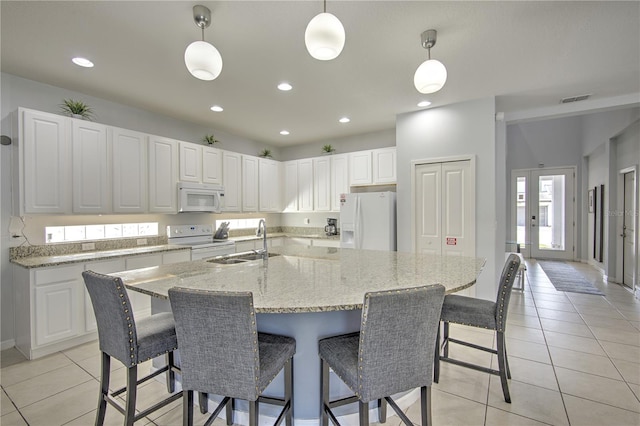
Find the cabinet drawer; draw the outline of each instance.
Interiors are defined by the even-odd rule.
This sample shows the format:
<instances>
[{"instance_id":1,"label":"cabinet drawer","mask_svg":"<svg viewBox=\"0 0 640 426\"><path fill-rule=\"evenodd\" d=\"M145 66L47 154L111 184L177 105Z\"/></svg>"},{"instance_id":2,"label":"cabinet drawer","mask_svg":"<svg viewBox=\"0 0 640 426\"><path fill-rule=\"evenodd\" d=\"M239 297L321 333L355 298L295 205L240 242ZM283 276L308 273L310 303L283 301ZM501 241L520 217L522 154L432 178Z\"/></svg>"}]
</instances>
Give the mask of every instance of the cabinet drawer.
<instances>
[{"instance_id":1,"label":"cabinet drawer","mask_svg":"<svg viewBox=\"0 0 640 426\"><path fill-rule=\"evenodd\" d=\"M74 280L82 280L81 274L84 269L83 265L79 264L74 265L49 268L39 268L34 271L35 285L40 285L56 283Z\"/></svg>"}]
</instances>

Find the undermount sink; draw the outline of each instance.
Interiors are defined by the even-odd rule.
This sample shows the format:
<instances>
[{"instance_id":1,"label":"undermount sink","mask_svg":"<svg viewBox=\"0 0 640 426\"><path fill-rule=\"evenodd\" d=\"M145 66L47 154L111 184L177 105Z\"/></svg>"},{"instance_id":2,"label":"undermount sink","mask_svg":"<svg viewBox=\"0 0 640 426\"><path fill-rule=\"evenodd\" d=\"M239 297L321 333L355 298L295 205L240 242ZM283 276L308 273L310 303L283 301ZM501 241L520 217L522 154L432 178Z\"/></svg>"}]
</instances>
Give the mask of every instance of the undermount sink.
<instances>
[{"instance_id":1,"label":"undermount sink","mask_svg":"<svg viewBox=\"0 0 640 426\"><path fill-rule=\"evenodd\" d=\"M208 260L206 261L210 263L225 264L235 264L248 262L250 261L263 259L263 255L261 253L249 252L245 252L243 253L238 253L233 255L217 257ZM280 254L274 253L268 253L268 257L278 256Z\"/></svg>"}]
</instances>

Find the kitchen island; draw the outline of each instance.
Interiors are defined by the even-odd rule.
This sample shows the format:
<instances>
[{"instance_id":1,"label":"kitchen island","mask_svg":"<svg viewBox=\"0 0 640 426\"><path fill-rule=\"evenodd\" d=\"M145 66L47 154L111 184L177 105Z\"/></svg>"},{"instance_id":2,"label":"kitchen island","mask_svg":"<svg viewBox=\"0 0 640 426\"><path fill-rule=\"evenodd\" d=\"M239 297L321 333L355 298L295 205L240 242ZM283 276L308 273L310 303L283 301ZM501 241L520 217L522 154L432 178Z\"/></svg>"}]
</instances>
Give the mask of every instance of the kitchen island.
<instances>
[{"instance_id":1,"label":"kitchen island","mask_svg":"<svg viewBox=\"0 0 640 426\"><path fill-rule=\"evenodd\" d=\"M268 259L232 264L222 264L203 261L186 262L122 272L114 274L122 278L128 289L154 296L152 308L156 312L170 309L167 299L169 289L176 286L206 290L233 291L249 291L253 293L258 331L282 334L294 337L298 343L294 360L294 414L297 424L317 424L319 415L319 389L320 371L317 353L317 340L327 336L357 331L360 325L360 312L365 292L437 284L444 285L448 294L459 291L474 284L484 265L484 258L447 257L397 252L296 246L285 246L272 250ZM331 395L347 394L346 387L337 385L339 381L332 382ZM268 391L281 392L282 380L280 376L269 386ZM351 407L346 406L341 414L348 414ZM270 415L266 407L260 414Z\"/></svg>"}]
</instances>

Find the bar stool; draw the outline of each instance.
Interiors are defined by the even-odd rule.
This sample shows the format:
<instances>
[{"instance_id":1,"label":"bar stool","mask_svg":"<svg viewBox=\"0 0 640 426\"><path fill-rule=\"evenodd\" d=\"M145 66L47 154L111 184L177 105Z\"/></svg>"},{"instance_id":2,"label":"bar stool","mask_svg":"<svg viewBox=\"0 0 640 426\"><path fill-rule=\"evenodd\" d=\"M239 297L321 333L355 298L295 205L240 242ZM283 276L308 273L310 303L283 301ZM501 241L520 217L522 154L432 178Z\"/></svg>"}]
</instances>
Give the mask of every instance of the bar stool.
<instances>
[{"instance_id":1,"label":"bar stool","mask_svg":"<svg viewBox=\"0 0 640 426\"><path fill-rule=\"evenodd\" d=\"M360 332L326 338L319 341L319 355L321 359L321 387L322 405L321 409L322 425L327 426L329 418L335 425L339 425L332 408L359 401L360 426L369 424L368 402L378 400L379 422L386 422L386 402L390 405L406 425L414 425L390 397L394 394L421 387L422 426L431 424L431 394L433 353L445 290L442 285L425 287L366 293L364 298ZM330 367L356 395L331 402L329 393Z\"/></svg>"},{"instance_id":2,"label":"bar stool","mask_svg":"<svg viewBox=\"0 0 640 426\"><path fill-rule=\"evenodd\" d=\"M227 424L233 424L234 399L249 400L249 426L257 426L259 415L259 401L283 407L276 421L276 426L285 418L287 426L292 426L293 410L293 358L296 348L296 340L290 337L257 332L252 292L225 292L196 290L176 287L169 290L169 298L175 319L181 362L183 394L183 424L191 426L193 422L193 391L225 396L205 424L209 425L226 406ZM261 393L284 368L284 398L264 397Z\"/></svg>"},{"instance_id":3,"label":"bar stool","mask_svg":"<svg viewBox=\"0 0 640 426\"><path fill-rule=\"evenodd\" d=\"M514 253L509 255L502 271L496 302L457 295L446 295L442 309L441 320L444 324L443 329L442 357L440 353L439 335L435 355L434 382L439 383L439 365L440 361L446 362L500 376L504 398L507 403L511 402L507 379L511 378L507 357L505 337L506 322L509 302L513 285L520 266L520 257ZM449 323L454 323L493 330L496 332L497 349L488 348L449 337ZM451 358L448 353L450 343L455 343L497 355L498 361L498 370L488 368Z\"/></svg>"},{"instance_id":4,"label":"bar stool","mask_svg":"<svg viewBox=\"0 0 640 426\"><path fill-rule=\"evenodd\" d=\"M118 277L99 274L92 271L84 271L82 275L92 303L96 317L100 349L102 354L100 386L96 425L103 425L105 416L107 403L112 405L125 416L124 424L128 426L181 397L182 392L178 392L135 415L137 386L167 371L167 388L169 393L173 393L175 386L175 373L180 371L173 363L173 351L177 349L177 342L173 318L170 313L157 314L135 321L129 298L122 280ZM127 369L127 385L109 394L110 368L111 356L123 363ZM137 366L141 363L164 354L168 360L166 366L138 380ZM115 397L126 392L126 404L124 408Z\"/></svg>"}]
</instances>

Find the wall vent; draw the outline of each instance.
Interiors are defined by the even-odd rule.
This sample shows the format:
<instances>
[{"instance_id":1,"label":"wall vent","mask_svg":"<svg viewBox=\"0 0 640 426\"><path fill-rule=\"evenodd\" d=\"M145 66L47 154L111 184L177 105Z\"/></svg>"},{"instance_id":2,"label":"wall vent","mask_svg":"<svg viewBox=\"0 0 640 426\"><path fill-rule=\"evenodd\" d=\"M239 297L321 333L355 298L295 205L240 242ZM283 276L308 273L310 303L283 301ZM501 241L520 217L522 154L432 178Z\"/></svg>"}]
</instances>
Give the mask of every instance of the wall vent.
<instances>
[{"instance_id":1,"label":"wall vent","mask_svg":"<svg viewBox=\"0 0 640 426\"><path fill-rule=\"evenodd\" d=\"M592 94L583 94L585 95L580 95L576 96L568 97L561 99L560 102L562 104L575 102L587 100Z\"/></svg>"}]
</instances>

